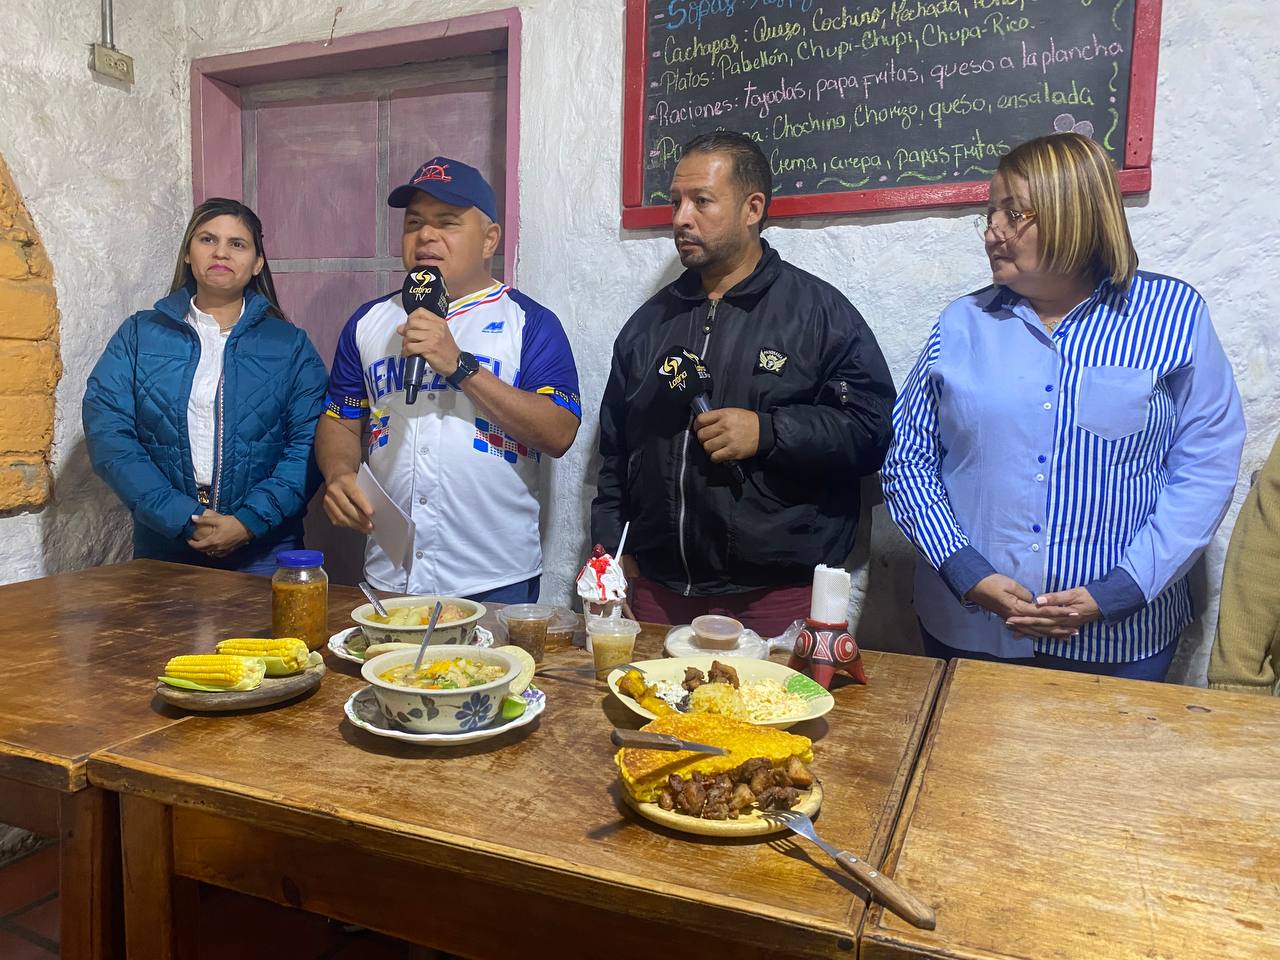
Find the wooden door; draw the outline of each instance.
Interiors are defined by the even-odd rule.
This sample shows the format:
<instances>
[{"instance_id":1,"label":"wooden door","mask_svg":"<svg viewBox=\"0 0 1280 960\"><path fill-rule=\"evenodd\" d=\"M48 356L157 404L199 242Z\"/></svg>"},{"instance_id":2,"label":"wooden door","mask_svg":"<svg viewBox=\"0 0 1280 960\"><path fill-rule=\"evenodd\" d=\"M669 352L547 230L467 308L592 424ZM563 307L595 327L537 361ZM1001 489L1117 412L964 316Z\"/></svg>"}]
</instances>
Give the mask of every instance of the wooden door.
<instances>
[{"instance_id":1,"label":"wooden door","mask_svg":"<svg viewBox=\"0 0 1280 960\"><path fill-rule=\"evenodd\" d=\"M263 219L265 247L284 311L295 324L306 330L327 365L331 364L338 338L349 316L363 303L400 288L404 273L400 252L402 213L385 205L390 190L409 179L422 162L441 154L476 166L493 186L503 210L506 174L506 51L493 54L241 88L244 200ZM317 496L307 514L307 545L326 552L326 568L334 582L353 583L362 576L364 538L349 530L337 530L327 521ZM494 276L502 280L506 270L500 254L493 262Z\"/></svg>"}]
</instances>

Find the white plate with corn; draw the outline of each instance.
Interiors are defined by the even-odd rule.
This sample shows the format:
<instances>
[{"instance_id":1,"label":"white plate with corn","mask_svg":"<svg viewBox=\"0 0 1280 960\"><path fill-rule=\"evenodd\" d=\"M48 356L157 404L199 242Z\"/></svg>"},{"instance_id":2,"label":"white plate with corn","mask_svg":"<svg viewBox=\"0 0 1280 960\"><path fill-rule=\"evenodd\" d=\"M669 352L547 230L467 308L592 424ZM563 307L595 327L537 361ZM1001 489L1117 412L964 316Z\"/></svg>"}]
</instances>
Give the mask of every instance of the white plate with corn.
<instances>
[{"instance_id":1,"label":"white plate with corn","mask_svg":"<svg viewBox=\"0 0 1280 960\"><path fill-rule=\"evenodd\" d=\"M170 659L156 685L156 693L167 702L185 709L217 712L238 710L274 704L295 698L317 687L326 671L319 652L309 652L300 639L233 638L219 643L214 654L181 655Z\"/></svg>"}]
</instances>

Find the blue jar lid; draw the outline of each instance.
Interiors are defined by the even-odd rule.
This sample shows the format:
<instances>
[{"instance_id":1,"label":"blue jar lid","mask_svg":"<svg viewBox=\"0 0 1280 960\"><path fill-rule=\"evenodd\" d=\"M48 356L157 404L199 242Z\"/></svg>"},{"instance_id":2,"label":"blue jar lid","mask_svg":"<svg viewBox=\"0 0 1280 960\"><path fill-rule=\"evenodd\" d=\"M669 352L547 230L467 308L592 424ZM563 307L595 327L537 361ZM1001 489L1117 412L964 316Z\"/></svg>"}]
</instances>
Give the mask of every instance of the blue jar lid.
<instances>
[{"instance_id":1,"label":"blue jar lid","mask_svg":"<svg viewBox=\"0 0 1280 960\"><path fill-rule=\"evenodd\" d=\"M295 550L282 552L277 557L278 566L288 568L309 568L322 566L324 559L323 552L314 550Z\"/></svg>"}]
</instances>

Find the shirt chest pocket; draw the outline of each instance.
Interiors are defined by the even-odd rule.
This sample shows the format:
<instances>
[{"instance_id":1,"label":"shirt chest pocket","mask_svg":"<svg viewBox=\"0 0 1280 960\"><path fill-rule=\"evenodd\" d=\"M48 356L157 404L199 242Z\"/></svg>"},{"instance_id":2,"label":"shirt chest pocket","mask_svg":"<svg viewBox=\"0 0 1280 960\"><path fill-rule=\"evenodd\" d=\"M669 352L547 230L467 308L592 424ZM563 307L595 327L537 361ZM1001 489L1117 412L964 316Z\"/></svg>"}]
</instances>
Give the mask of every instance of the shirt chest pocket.
<instances>
[{"instance_id":1,"label":"shirt chest pocket","mask_svg":"<svg viewBox=\"0 0 1280 960\"><path fill-rule=\"evenodd\" d=\"M1145 427L1148 420L1154 384L1154 372L1149 369L1114 366L1095 366L1082 369L1076 412L1076 421L1081 428L1106 440L1115 441L1133 435Z\"/></svg>"}]
</instances>

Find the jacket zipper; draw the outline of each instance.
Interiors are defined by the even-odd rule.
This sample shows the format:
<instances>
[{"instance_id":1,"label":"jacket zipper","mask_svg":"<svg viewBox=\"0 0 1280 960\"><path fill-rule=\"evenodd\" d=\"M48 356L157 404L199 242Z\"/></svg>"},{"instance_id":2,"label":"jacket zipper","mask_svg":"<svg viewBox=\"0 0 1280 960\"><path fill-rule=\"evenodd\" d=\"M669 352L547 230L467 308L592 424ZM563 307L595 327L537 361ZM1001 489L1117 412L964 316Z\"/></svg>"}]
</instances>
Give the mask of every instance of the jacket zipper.
<instances>
[{"instance_id":1,"label":"jacket zipper","mask_svg":"<svg viewBox=\"0 0 1280 960\"><path fill-rule=\"evenodd\" d=\"M223 419L223 399L225 379L225 370L220 377L217 395L217 411L215 423L215 461L213 481L210 499L211 500L210 509L216 513L218 506L218 502L222 461Z\"/></svg>"},{"instance_id":2,"label":"jacket zipper","mask_svg":"<svg viewBox=\"0 0 1280 960\"><path fill-rule=\"evenodd\" d=\"M690 424L685 433L680 459L678 478L678 540L680 553L686 577L686 586L682 593L686 597L690 596L692 591L692 579L686 551L685 534L686 501L685 496L685 477L687 465L687 455L692 434L692 414ZM707 360L707 351L719 300L714 299L709 302L708 313L703 327L704 337L699 354L705 364Z\"/></svg>"}]
</instances>

